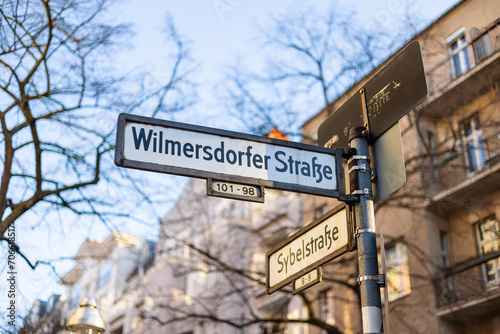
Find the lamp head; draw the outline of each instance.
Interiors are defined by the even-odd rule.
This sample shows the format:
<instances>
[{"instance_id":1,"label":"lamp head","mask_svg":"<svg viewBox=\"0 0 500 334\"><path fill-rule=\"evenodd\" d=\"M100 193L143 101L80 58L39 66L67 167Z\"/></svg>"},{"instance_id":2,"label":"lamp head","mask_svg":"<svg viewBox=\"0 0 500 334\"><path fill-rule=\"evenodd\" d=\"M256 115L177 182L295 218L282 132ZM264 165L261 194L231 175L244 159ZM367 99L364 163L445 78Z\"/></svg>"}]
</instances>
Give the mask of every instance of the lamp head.
<instances>
[{"instance_id":1,"label":"lamp head","mask_svg":"<svg viewBox=\"0 0 500 334\"><path fill-rule=\"evenodd\" d=\"M81 302L79 307L68 320L66 327L71 333L80 334L100 334L104 333L105 329L105 323L97 309L97 304L94 298L84 298Z\"/></svg>"}]
</instances>

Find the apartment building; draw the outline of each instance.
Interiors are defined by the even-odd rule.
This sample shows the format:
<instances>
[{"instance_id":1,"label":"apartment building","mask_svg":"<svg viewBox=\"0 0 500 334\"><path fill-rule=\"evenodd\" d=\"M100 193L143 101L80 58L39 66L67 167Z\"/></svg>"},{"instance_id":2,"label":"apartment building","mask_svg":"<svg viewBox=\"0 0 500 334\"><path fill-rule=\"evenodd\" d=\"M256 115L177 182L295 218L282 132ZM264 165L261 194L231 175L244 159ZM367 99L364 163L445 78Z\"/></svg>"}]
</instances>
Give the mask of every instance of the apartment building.
<instances>
[{"instance_id":1,"label":"apartment building","mask_svg":"<svg viewBox=\"0 0 500 334\"><path fill-rule=\"evenodd\" d=\"M213 333L260 333L267 325L254 320L264 318L286 319L289 294L278 294L276 298L267 298L264 282L265 250L302 226L301 212L302 208L301 196L297 194L271 190L266 190L266 203L262 204L207 196L206 180L191 179L174 207L160 223L160 230L154 265L146 272L147 283L142 285L136 314L140 315L141 329L149 333L188 333L192 334Z\"/></svg>"},{"instance_id":2,"label":"apartment building","mask_svg":"<svg viewBox=\"0 0 500 334\"><path fill-rule=\"evenodd\" d=\"M82 244L75 257L77 264L59 280L59 284L66 286L65 302L62 308L63 319L68 319L79 306L82 299L87 297L96 299L98 309L106 324L106 332L118 334L123 333L124 321L125 316L131 305L134 296L128 288L132 281L140 280L145 270L151 265L153 260L155 243L151 242L141 242L138 237L118 232L114 232L104 240L87 240Z\"/></svg>"},{"instance_id":3,"label":"apartment building","mask_svg":"<svg viewBox=\"0 0 500 334\"><path fill-rule=\"evenodd\" d=\"M391 333L499 333L500 311L500 159L500 2L491 0L468 0L459 2L421 32L414 39L420 42L429 94L425 100L400 121L407 181L405 187L375 205L377 234L383 230L386 253L389 303L388 321ZM356 264L349 267L344 256L325 266L325 275L340 278L351 285L321 283L306 294L327 294L319 301L331 299L328 318L344 333L355 333L359 331L359 318L351 318L359 311L359 303L352 287L355 283ZM390 61L391 57L317 115L303 125L304 137L315 138L319 125L368 81L383 66ZM313 208L334 207L337 201L305 195L304 206ZM321 301L316 308L321 309L325 303ZM315 217L311 214L305 221L310 221ZM318 333L314 328L309 333Z\"/></svg>"},{"instance_id":4,"label":"apartment building","mask_svg":"<svg viewBox=\"0 0 500 334\"><path fill-rule=\"evenodd\" d=\"M65 327L65 320L62 316L62 306L64 305L65 297L58 294L52 294L46 301L39 299L35 300L27 316L25 317L23 326L19 331L20 334L37 334L41 333L54 334L58 333Z\"/></svg>"}]
</instances>

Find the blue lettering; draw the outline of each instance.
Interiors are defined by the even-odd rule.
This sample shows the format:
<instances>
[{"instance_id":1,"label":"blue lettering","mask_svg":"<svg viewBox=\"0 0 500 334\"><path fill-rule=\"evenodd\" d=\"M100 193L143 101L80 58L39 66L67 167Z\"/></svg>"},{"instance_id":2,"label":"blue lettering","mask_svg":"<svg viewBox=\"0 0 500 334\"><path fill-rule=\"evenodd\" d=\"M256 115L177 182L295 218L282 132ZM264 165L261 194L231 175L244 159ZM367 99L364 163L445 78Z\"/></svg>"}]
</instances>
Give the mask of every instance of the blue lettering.
<instances>
[{"instance_id":1,"label":"blue lettering","mask_svg":"<svg viewBox=\"0 0 500 334\"><path fill-rule=\"evenodd\" d=\"M212 148L209 146L204 146L203 149L203 151L205 155L203 158L204 160L208 161L212 160L213 156L211 152Z\"/></svg>"},{"instance_id":2,"label":"blue lettering","mask_svg":"<svg viewBox=\"0 0 500 334\"><path fill-rule=\"evenodd\" d=\"M164 132L160 131L159 138L159 153L162 153L163 139L163 133Z\"/></svg>"},{"instance_id":3,"label":"blue lettering","mask_svg":"<svg viewBox=\"0 0 500 334\"><path fill-rule=\"evenodd\" d=\"M247 167L251 167L251 158L250 160L252 153L250 152L252 148L252 146L248 146L247 149L246 153L247 159Z\"/></svg>"},{"instance_id":4,"label":"blue lettering","mask_svg":"<svg viewBox=\"0 0 500 334\"><path fill-rule=\"evenodd\" d=\"M317 157L313 157L312 160L313 177L316 177L316 171L318 174L318 176L316 180L316 183L320 183L322 181L323 177L321 171L322 164L316 164Z\"/></svg>"},{"instance_id":5,"label":"blue lettering","mask_svg":"<svg viewBox=\"0 0 500 334\"><path fill-rule=\"evenodd\" d=\"M286 153L282 151L276 151L275 153L275 157L278 162L282 164L283 167L281 168L275 167L276 171L281 172L286 172L287 170L287 166L286 162L280 159L279 156L281 155L285 155L286 157Z\"/></svg>"},{"instance_id":6,"label":"blue lettering","mask_svg":"<svg viewBox=\"0 0 500 334\"><path fill-rule=\"evenodd\" d=\"M227 152L226 159L227 157L227 162L229 162L231 164L235 164L237 159L237 157L236 153L232 150L228 150ZM229 156L232 155L232 158Z\"/></svg>"},{"instance_id":7,"label":"blue lettering","mask_svg":"<svg viewBox=\"0 0 500 334\"><path fill-rule=\"evenodd\" d=\"M171 151L170 155L175 155L175 150L177 147L177 155L180 156L181 156L181 143L177 141L167 140L165 140L165 154L169 154L169 143L170 145Z\"/></svg>"},{"instance_id":8,"label":"blue lettering","mask_svg":"<svg viewBox=\"0 0 500 334\"><path fill-rule=\"evenodd\" d=\"M145 151L148 151L151 139L153 132L152 130L149 131L147 139L146 138L145 132L143 128L141 128L139 132L139 136L137 136L136 129L133 125L132 127L133 137L134 139L135 149L139 151L141 143L142 142Z\"/></svg>"},{"instance_id":9,"label":"blue lettering","mask_svg":"<svg viewBox=\"0 0 500 334\"><path fill-rule=\"evenodd\" d=\"M289 161L290 173L291 174L293 174L293 167L294 161L292 156L289 156L288 163ZM296 168L296 169L298 173L298 168ZM299 161L296 162L300 163ZM298 167L297 164L296 167Z\"/></svg>"},{"instance_id":10,"label":"blue lettering","mask_svg":"<svg viewBox=\"0 0 500 334\"><path fill-rule=\"evenodd\" d=\"M183 152L186 157L191 158L193 157L194 148L193 145L189 143L185 143L183 147Z\"/></svg>"},{"instance_id":11,"label":"blue lettering","mask_svg":"<svg viewBox=\"0 0 500 334\"><path fill-rule=\"evenodd\" d=\"M253 156L253 164L256 168L260 169L262 168L262 164L263 160L261 155L257 154Z\"/></svg>"},{"instance_id":12,"label":"blue lettering","mask_svg":"<svg viewBox=\"0 0 500 334\"><path fill-rule=\"evenodd\" d=\"M216 148L214 152L214 157L217 162L225 163L224 162L224 142L221 142L221 146L220 148Z\"/></svg>"},{"instance_id":13,"label":"blue lettering","mask_svg":"<svg viewBox=\"0 0 500 334\"><path fill-rule=\"evenodd\" d=\"M305 176L311 176L310 165L306 162L302 162L301 174Z\"/></svg>"},{"instance_id":14,"label":"blue lettering","mask_svg":"<svg viewBox=\"0 0 500 334\"><path fill-rule=\"evenodd\" d=\"M199 159L199 154L200 148L201 150L203 146L198 144L196 144L196 159Z\"/></svg>"},{"instance_id":15,"label":"blue lettering","mask_svg":"<svg viewBox=\"0 0 500 334\"><path fill-rule=\"evenodd\" d=\"M323 168L323 176L328 180L332 180L332 174L333 172L331 167L325 165Z\"/></svg>"}]
</instances>

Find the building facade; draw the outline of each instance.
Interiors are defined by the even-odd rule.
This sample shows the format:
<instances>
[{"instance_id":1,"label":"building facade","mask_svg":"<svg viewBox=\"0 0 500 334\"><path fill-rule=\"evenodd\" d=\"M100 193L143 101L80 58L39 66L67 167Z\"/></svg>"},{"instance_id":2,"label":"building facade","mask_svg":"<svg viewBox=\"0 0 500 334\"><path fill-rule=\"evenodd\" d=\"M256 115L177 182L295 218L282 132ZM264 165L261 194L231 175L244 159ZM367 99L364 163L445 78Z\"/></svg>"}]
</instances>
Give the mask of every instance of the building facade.
<instances>
[{"instance_id":1,"label":"building facade","mask_svg":"<svg viewBox=\"0 0 500 334\"><path fill-rule=\"evenodd\" d=\"M98 309L106 324L106 333L123 333L123 320L127 311L131 307L133 296L128 289L131 283L141 279L146 269L152 264L155 244L151 242L141 242L138 237L114 231L106 240L86 240L81 246L75 258L77 264L65 275L58 282L66 287L65 302L63 309L63 318L67 319L75 312L83 298L90 297L96 300Z\"/></svg>"},{"instance_id":2,"label":"building facade","mask_svg":"<svg viewBox=\"0 0 500 334\"><path fill-rule=\"evenodd\" d=\"M20 334L59 334L63 329L65 325L65 320L62 316L63 308L65 297L57 294L53 294L45 301L38 299L34 302L27 316L25 317L23 326L19 331Z\"/></svg>"},{"instance_id":3,"label":"building facade","mask_svg":"<svg viewBox=\"0 0 500 334\"><path fill-rule=\"evenodd\" d=\"M470 0L459 2L414 38L420 42L429 94L425 100L400 121L407 181L405 187L375 205L377 235L383 230L386 252L389 306L389 329L395 333L500 333L500 290L499 279L500 231L499 227L500 201L500 2L484 0ZM315 138L318 127L325 119L355 93L390 59L389 59L303 126L305 137ZM355 333L360 324L353 324L353 330L347 327L345 306L351 304L335 297L350 288L335 287L333 294L334 303L333 320L345 324L344 333ZM335 206L335 201L305 195L305 205L309 207ZM333 263L327 271L333 271L340 265ZM379 177L384 171L375 171Z\"/></svg>"},{"instance_id":4,"label":"building facade","mask_svg":"<svg viewBox=\"0 0 500 334\"><path fill-rule=\"evenodd\" d=\"M301 195L266 189L266 204L245 202L206 196L206 181L191 179L174 208L160 223L160 230L154 265L147 272L147 282L140 287L140 313L142 328L149 333L180 333L184 334L221 333L262 333L262 329L273 327L258 320L263 318L280 319L286 318L289 294L278 294L277 298L266 297L264 279L265 250L302 226L301 212L302 208Z\"/></svg>"}]
</instances>

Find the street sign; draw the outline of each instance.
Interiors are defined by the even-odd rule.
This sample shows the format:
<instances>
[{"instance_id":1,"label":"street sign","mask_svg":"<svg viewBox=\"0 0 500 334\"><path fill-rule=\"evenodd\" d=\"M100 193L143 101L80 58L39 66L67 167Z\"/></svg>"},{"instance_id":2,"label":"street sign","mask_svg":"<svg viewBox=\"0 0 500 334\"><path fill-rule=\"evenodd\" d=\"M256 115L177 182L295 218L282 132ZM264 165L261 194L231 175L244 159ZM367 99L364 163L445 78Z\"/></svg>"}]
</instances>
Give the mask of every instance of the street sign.
<instances>
[{"instance_id":1,"label":"street sign","mask_svg":"<svg viewBox=\"0 0 500 334\"><path fill-rule=\"evenodd\" d=\"M222 181L218 181L208 178L207 181L207 195L212 196L241 200L264 203L264 187L261 185L249 185L243 184L233 183Z\"/></svg>"},{"instance_id":2,"label":"street sign","mask_svg":"<svg viewBox=\"0 0 500 334\"><path fill-rule=\"evenodd\" d=\"M372 152L369 154L372 158L372 168L375 168L376 176L372 183L373 200L376 204L405 185L406 181L406 177L404 161L401 134L399 122L397 122L371 145Z\"/></svg>"},{"instance_id":3,"label":"street sign","mask_svg":"<svg viewBox=\"0 0 500 334\"><path fill-rule=\"evenodd\" d=\"M320 126L318 130L318 142L320 146L331 147L347 147L350 128L364 126L370 130L371 140L375 140L420 102L427 94L427 88L419 41L413 41L378 72L375 76L370 79L360 91L356 93L339 108L324 122ZM363 116L363 106L367 112L367 121Z\"/></svg>"},{"instance_id":4,"label":"street sign","mask_svg":"<svg viewBox=\"0 0 500 334\"><path fill-rule=\"evenodd\" d=\"M268 251L266 255L266 288L268 295L321 265L347 252L350 246L350 240L352 240L352 231L349 212L347 205L340 205L303 228Z\"/></svg>"},{"instance_id":5,"label":"street sign","mask_svg":"<svg viewBox=\"0 0 500 334\"><path fill-rule=\"evenodd\" d=\"M261 185L266 187L338 198L343 196L341 165L341 149L332 149L228 131L126 114L121 114L118 120L115 161L118 166L186 176L224 181L248 185Z\"/></svg>"},{"instance_id":6,"label":"street sign","mask_svg":"<svg viewBox=\"0 0 500 334\"><path fill-rule=\"evenodd\" d=\"M297 294L322 281L322 271L321 267L319 267L305 274L292 282L292 294Z\"/></svg>"}]
</instances>

